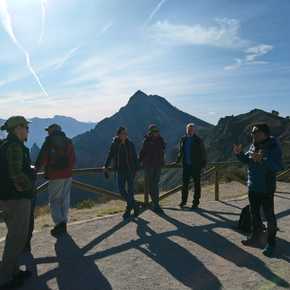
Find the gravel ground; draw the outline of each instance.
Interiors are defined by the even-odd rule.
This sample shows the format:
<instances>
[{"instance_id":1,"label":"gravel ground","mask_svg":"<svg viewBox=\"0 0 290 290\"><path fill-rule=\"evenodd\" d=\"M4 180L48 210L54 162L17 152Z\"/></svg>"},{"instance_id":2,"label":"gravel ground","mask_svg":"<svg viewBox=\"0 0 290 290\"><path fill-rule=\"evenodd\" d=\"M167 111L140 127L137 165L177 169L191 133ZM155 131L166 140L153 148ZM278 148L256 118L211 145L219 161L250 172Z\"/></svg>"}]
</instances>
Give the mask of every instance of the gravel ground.
<instances>
[{"instance_id":1,"label":"gravel ground","mask_svg":"<svg viewBox=\"0 0 290 290\"><path fill-rule=\"evenodd\" d=\"M200 209L193 211L188 209L180 210L175 207L175 200L167 201L165 208L166 215L161 217L147 210L137 219L126 223L122 222L120 214L109 217L83 222L74 223L69 226L69 235L56 240L49 235L48 229L35 233L33 240L33 258L29 256L23 257L22 263L27 265L34 273L34 277L26 285L22 290L101 290L114 289L118 290L193 289L201 290L230 289L236 290L243 289L290 289L290 237L289 233L290 219L290 195L285 186L280 188L276 198L276 208L279 220L278 250L275 257L270 259L263 256L260 249L242 247L240 241L244 236L234 229L241 209L248 201L244 200L223 202L203 201ZM0 250L2 253L3 243L0 243Z\"/></svg>"},{"instance_id":2,"label":"gravel ground","mask_svg":"<svg viewBox=\"0 0 290 290\"><path fill-rule=\"evenodd\" d=\"M105 203L97 204L92 208L86 208L80 209L72 208L70 212L70 221L73 222L84 220L88 220L94 218L98 216L102 216L120 212L124 210L125 206L124 202L120 200L111 200ZM222 200L243 196L246 194L247 190L246 186L242 185L241 183L235 182L231 182L227 183L220 183L220 199ZM49 213L49 209L45 207L41 209L42 214L37 217L35 229L38 231L53 226L53 222ZM202 187L202 200L207 201L214 200L214 185L207 185ZM180 194L176 194L161 202L165 205L172 205L180 203ZM0 241L6 234L6 226L0 222ZM137 199L143 201L144 199L144 195L137 195ZM192 193L189 197L190 203L192 198Z\"/></svg>"}]
</instances>

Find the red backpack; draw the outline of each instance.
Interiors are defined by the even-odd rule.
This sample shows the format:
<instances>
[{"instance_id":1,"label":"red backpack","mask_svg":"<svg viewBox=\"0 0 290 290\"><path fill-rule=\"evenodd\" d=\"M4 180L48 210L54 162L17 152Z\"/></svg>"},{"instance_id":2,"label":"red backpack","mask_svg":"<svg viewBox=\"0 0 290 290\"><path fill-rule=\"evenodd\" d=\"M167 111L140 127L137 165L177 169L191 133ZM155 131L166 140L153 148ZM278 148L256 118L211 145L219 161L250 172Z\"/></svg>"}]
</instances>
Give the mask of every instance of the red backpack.
<instances>
[{"instance_id":1,"label":"red backpack","mask_svg":"<svg viewBox=\"0 0 290 290\"><path fill-rule=\"evenodd\" d=\"M48 139L48 165L49 169L56 170L62 170L68 168L69 164L69 144L72 142L66 136L62 135L55 135Z\"/></svg>"}]
</instances>

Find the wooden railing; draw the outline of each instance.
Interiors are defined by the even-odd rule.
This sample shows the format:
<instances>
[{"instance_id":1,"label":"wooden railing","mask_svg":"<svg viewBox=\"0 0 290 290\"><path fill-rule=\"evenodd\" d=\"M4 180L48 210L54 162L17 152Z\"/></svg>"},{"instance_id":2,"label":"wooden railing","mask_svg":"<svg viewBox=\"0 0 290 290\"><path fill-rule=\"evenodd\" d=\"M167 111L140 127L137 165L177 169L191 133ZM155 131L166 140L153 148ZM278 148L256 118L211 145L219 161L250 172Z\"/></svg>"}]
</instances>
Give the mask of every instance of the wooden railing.
<instances>
[{"instance_id":1,"label":"wooden railing","mask_svg":"<svg viewBox=\"0 0 290 290\"><path fill-rule=\"evenodd\" d=\"M235 166L244 167L241 163L237 161L231 161L229 162L215 162L209 163L207 169L202 172L202 178L207 179L211 176L215 177L214 178L214 199L219 202L220 198L220 193L221 173L224 168L231 166ZM123 199L120 194L103 188L91 185L75 180L73 180L72 184L74 187L84 191L99 194L99 193L119 199ZM87 176L99 174L102 174L104 171L102 167L97 167L95 168L82 168L73 170L73 176ZM160 196L160 201L182 190L182 184L176 187L165 192ZM40 193L46 191L48 183L49 182L45 182L39 186L38 185L37 192ZM164 169L176 169L181 168L181 165L171 164L164 165ZM290 174L290 168L289 168L278 174L278 179L282 178ZM144 190L144 201L140 202L145 206L149 204L149 198L148 194ZM45 173L38 173L38 177L43 177Z\"/></svg>"},{"instance_id":2,"label":"wooden railing","mask_svg":"<svg viewBox=\"0 0 290 290\"><path fill-rule=\"evenodd\" d=\"M214 178L214 198L216 201L220 201L220 188L222 172L223 169L230 166L236 166L243 167L242 163L235 161L228 162L213 162L208 164L208 168L202 172L202 179L207 179L213 176ZM123 200L123 197L118 193L99 187L87 184L73 179L72 185L76 188L85 191L97 194L103 194L115 198ZM73 176L87 176L99 174L102 174L104 171L102 167L98 167L94 168L89 168L73 169ZM160 196L160 201L182 190L182 185L179 185L165 192ZM46 191L48 186L48 182L46 181L37 187L37 193L39 194ZM286 177L290 175L290 168L288 168L277 175L277 179L279 180ZM146 208L149 203L149 197L144 190L144 201L139 203ZM176 165L168 164L163 167L166 169L176 169L181 168L181 165ZM37 174L39 178L43 178L45 173L41 172ZM0 219L1 217L1 211L0 213Z\"/></svg>"}]
</instances>

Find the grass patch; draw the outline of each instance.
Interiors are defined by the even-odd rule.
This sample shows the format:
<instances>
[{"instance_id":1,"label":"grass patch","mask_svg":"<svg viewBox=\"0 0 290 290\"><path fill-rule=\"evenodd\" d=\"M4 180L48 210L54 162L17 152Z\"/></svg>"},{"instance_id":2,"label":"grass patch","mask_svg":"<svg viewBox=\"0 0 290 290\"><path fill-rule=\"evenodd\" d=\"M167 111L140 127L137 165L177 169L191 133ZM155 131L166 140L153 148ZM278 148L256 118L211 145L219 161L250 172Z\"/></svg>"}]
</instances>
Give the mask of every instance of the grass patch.
<instances>
[{"instance_id":1,"label":"grass patch","mask_svg":"<svg viewBox=\"0 0 290 290\"><path fill-rule=\"evenodd\" d=\"M35 217L38 217L50 214L50 209L48 205L44 205L46 206L37 206L35 210Z\"/></svg>"},{"instance_id":2,"label":"grass patch","mask_svg":"<svg viewBox=\"0 0 290 290\"><path fill-rule=\"evenodd\" d=\"M78 209L89 209L94 208L97 204L97 202L96 201L91 199L87 199L87 200L80 201L80 202L76 204L75 208Z\"/></svg>"}]
</instances>

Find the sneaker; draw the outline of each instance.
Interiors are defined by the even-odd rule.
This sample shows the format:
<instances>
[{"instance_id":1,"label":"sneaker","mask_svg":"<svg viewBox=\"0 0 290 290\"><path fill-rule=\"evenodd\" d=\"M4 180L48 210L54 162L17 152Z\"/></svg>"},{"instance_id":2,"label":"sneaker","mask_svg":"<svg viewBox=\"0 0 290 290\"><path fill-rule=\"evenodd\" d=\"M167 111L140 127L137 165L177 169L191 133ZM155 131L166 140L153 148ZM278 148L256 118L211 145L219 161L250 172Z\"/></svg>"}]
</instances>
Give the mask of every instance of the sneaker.
<instances>
[{"instance_id":1,"label":"sneaker","mask_svg":"<svg viewBox=\"0 0 290 290\"><path fill-rule=\"evenodd\" d=\"M179 204L180 209L181 208L185 207L186 203L187 202L183 201Z\"/></svg>"},{"instance_id":2,"label":"sneaker","mask_svg":"<svg viewBox=\"0 0 290 290\"><path fill-rule=\"evenodd\" d=\"M57 225L51 230L51 235L55 237L62 235L67 233L67 224L65 223L61 223Z\"/></svg>"},{"instance_id":3,"label":"sneaker","mask_svg":"<svg viewBox=\"0 0 290 290\"><path fill-rule=\"evenodd\" d=\"M268 245L264 248L263 253L263 255L270 258L273 257L274 251L275 253L275 247L276 249L275 245L267 244Z\"/></svg>"}]
</instances>

